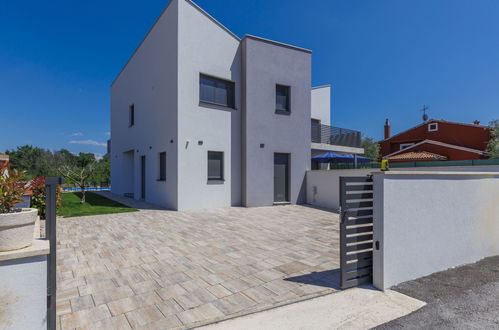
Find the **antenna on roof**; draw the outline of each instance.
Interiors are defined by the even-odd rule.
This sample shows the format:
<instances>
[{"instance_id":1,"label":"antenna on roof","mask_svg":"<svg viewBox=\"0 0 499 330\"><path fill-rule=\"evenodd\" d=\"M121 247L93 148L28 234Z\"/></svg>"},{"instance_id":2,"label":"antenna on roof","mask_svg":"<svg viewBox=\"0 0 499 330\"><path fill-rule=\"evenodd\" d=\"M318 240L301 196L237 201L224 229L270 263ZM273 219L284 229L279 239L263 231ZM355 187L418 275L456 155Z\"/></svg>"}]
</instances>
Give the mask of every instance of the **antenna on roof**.
<instances>
[{"instance_id":1,"label":"antenna on roof","mask_svg":"<svg viewBox=\"0 0 499 330\"><path fill-rule=\"evenodd\" d=\"M423 112L422 118L424 122L428 121L428 114L427 116L426 112L429 108L429 107L425 105L424 104L422 108L423 109L419 110Z\"/></svg>"}]
</instances>

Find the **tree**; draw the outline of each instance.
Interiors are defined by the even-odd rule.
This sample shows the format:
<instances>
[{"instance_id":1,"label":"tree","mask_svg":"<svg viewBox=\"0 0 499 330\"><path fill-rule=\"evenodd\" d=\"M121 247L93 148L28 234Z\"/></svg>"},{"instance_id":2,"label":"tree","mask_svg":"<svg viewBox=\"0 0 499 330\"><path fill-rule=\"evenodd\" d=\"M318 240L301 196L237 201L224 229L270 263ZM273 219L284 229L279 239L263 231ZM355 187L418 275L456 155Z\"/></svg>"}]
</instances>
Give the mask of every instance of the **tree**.
<instances>
[{"instance_id":1,"label":"tree","mask_svg":"<svg viewBox=\"0 0 499 330\"><path fill-rule=\"evenodd\" d=\"M90 180L95 184L97 185L101 185L103 183L109 184L110 180L110 163L108 159L102 158L97 162L95 167L94 174L92 175Z\"/></svg>"},{"instance_id":2,"label":"tree","mask_svg":"<svg viewBox=\"0 0 499 330\"><path fill-rule=\"evenodd\" d=\"M88 185L89 178L94 174L95 166L95 162L86 164L86 166L80 166L77 161L76 163L68 163L61 165L58 169L59 173L69 182L73 184L81 189L81 198L80 203L85 203L85 189Z\"/></svg>"},{"instance_id":3,"label":"tree","mask_svg":"<svg viewBox=\"0 0 499 330\"><path fill-rule=\"evenodd\" d=\"M380 145L376 142L375 142L373 138L369 137L363 137L361 144L361 147L364 148L364 152L363 156L370 158L374 161L378 161L380 157Z\"/></svg>"},{"instance_id":4,"label":"tree","mask_svg":"<svg viewBox=\"0 0 499 330\"><path fill-rule=\"evenodd\" d=\"M95 156L93 153L84 153L80 152L78 156L76 157L76 161L79 166L83 167L87 166L87 165L95 162L96 161Z\"/></svg>"},{"instance_id":5,"label":"tree","mask_svg":"<svg viewBox=\"0 0 499 330\"><path fill-rule=\"evenodd\" d=\"M499 119L490 122L490 127L492 128L491 137L491 138L488 144L487 150L489 153L489 157L492 158L499 158Z\"/></svg>"},{"instance_id":6,"label":"tree","mask_svg":"<svg viewBox=\"0 0 499 330\"><path fill-rule=\"evenodd\" d=\"M48 176L54 174L53 161L53 156L50 151L28 145L17 147L17 150L7 150L6 152L9 156L9 160L12 166L12 168L21 171L25 171L30 176Z\"/></svg>"}]
</instances>

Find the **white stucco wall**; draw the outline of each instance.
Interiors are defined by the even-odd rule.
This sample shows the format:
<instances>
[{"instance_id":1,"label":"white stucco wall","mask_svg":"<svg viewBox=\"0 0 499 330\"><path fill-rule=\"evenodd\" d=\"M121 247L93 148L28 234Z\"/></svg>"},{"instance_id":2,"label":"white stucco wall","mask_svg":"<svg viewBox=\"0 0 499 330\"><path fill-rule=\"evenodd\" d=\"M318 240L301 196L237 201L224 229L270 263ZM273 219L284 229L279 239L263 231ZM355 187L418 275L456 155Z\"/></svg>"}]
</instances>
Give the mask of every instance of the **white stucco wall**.
<instances>
[{"instance_id":1,"label":"white stucco wall","mask_svg":"<svg viewBox=\"0 0 499 330\"><path fill-rule=\"evenodd\" d=\"M380 171L376 169L340 169L338 170L317 170L307 171L307 204L309 204L334 210L339 209L340 204L339 187L339 176L365 176L374 172ZM499 166L464 166L458 167L448 166L446 167L409 168L392 168L389 172L402 171L437 171L454 172L459 171L484 172L499 172Z\"/></svg>"},{"instance_id":2,"label":"white stucco wall","mask_svg":"<svg viewBox=\"0 0 499 330\"><path fill-rule=\"evenodd\" d=\"M307 175L306 179L307 183L307 204L334 210L338 210L340 206L339 180L341 176L365 176L371 174L376 169L346 169L344 170L319 170L307 171Z\"/></svg>"},{"instance_id":3,"label":"white stucco wall","mask_svg":"<svg viewBox=\"0 0 499 330\"><path fill-rule=\"evenodd\" d=\"M310 91L311 79L311 53L248 36L242 40L243 54L243 64L244 94L242 128L243 126L243 206L257 206L272 205L274 200L274 153L290 153L290 203L301 203L306 201L305 172L310 169L310 137L311 95ZM275 114L275 96L276 84L291 86L291 108L290 115ZM265 144L262 149L259 144Z\"/></svg>"},{"instance_id":4,"label":"white stucco wall","mask_svg":"<svg viewBox=\"0 0 499 330\"><path fill-rule=\"evenodd\" d=\"M0 329L47 329L46 321L47 305L47 265L46 256L31 257L6 261L0 261Z\"/></svg>"},{"instance_id":5,"label":"white stucco wall","mask_svg":"<svg viewBox=\"0 0 499 330\"><path fill-rule=\"evenodd\" d=\"M179 136L178 143L179 159L179 205L178 210L224 207L241 204L241 190L240 119L241 115L240 96L241 64L240 60L239 39L231 35L188 1L179 1L179 49L178 71L179 114L178 118ZM200 105L199 92L200 72L235 82L236 109L230 109ZM224 151L224 174L225 182L212 184L207 181L207 151ZM197 144L202 140L202 145Z\"/></svg>"},{"instance_id":6,"label":"white stucco wall","mask_svg":"<svg viewBox=\"0 0 499 330\"><path fill-rule=\"evenodd\" d=\"M375 175L374 240L380 241L380 250L374 250L374 285L381 289L386 289L396 284L467 263L472 263L485 257L499 255L499 173L469 172L438 172L434 171L408 172L399 171Z\"/></svg>"},{"instance_id":7,"label":"white stucco wall","mask_svg":"<svg viewBox=\"0 0 499 330\"><path fill-rule=\"evenodd\" d=\"M328 84L328 86L321 86L312 88L311 93L311 118L321 120L321 124L326 125L331 125L330 96L331 98L331 88Z\"/></svg>"},{"instance_id":8,"label":"white stucco wall","mask_svg":"<svg viewBox=\"0 0 499 330\"><path fill-rule=\"evenodd\" d=\"M177 148L178 144L177 131L177 82L178 0L173 0L164 11L111 87L111 134L112 152L110 156L112 191L118 194L133 192L136 199L140 199L141 192L140 157L146 155L146 201L173 209L177 209ZM167 157L167 182L157 181L159 174L159 153L166 151ZM135 104L135 125L129 128L129 108L131 104ZM127 158L124 153L133 150L133 158Z\"/></svg>"}]
</instances>

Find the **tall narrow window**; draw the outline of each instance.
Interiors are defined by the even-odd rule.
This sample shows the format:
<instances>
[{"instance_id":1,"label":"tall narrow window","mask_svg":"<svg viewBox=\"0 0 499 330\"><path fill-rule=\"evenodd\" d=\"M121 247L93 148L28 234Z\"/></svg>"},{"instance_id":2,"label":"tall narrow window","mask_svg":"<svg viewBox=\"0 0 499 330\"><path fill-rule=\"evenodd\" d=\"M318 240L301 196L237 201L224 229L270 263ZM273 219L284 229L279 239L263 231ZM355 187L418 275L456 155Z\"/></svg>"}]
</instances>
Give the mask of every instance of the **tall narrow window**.
<instances>
[{"instance_id":1,"label":"tall narrow window","mask_svg":"<svg viewBox=\"0 0 499 330\"><path fill-rule=\"evenodd\" d=\"M234 108L235 104L234 83L230 81L220 79L200 74L200 102L210 103L227 107Z\"/></svg>"},{"instance_id":2,"label":"tall narrow window","mask_svg":"<svg viewBox=\"0 0 499 330\"><path fill-rule=\"evenodd\" d=\"M135 122L134 108L134 104L131 104L129 108L129 127L133 126Z\"/></svg>"},{"instance_id":3,"label":"tall narrow window","mask_svg":"<svg viewBox=\"0 0 499 330\"><path fill-rule=\"evenodd\" d=\"M290 86L276 85L276 113L286 113L286 114L290 112Z\"/></svg>"},{"instance_id":4,"label":"tall narrow window","mask_svg":"<svg viewBox=\"0 0 499 330\"><path fill-rule=\"evenodd\" d=\"M163 152L159 153L159 176L158 181L166 181L166 152Z\"/></svg>"},{"instance_id":5,"label":"tall narrow window","mask_svg":"<svg viewBox=\"0 0 499 330\"><path fill-rule=\"evenodd\" d=\"M208 181L219 181L224 180L223 169L223 152L212 151L208 151Z\"/></svg>"}]
</instances>

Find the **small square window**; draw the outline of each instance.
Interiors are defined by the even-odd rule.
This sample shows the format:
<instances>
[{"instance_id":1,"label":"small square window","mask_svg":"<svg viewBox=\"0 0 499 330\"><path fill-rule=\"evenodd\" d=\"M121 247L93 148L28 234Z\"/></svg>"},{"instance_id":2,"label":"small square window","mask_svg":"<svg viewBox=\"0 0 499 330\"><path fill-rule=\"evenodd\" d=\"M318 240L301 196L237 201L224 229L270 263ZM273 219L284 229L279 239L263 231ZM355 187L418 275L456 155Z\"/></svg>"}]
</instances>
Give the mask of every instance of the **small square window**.
<instances>
[{"instance_id":1,"label":"small square window","mask_svg":"<svg viewBox=\"0 0 499 330\"><path fill-rule=\"evenodd\" d=\"M438 123L431 123L429 124L428 125L428 131L438 131Z\"/></svg>"},{"instance_id":2,"label":"small square window","mask_svg":"<svg viewBox=\"0 0 499 330\"><path fill-rule=\"evenodd\" d=\"M129 107L129 127L133 126L135 121L134 110L134 104L131 104Z\"/></svg>"},{"instance_id":3,"label":"small square window","mask_svg":"<svg viewBox=\"0 0 499 330\"><path fill-rule=\"evenodd\" d=\"M277 113L282 112L290 113L290 87L288 86L280 85L276 85L276 111Z\"/></svg>"},{"instance_id":4,"label":"small square window","mask_svg":"<svg viewBox=\"0 0 499 330\"><path fill-rule=\"evenodd\" d=\"M159 153L159 176L158 181L166 181L166 152L163 152Z\"/></svg>"},{"instance_id":5,"label":"small square window","mask_svg":"<svg viewBox=\"0 0 499 330\"><path fill-rule=\"evenodd\" d=\"M223 169L223 156L224 156L223 152L213 151L208 151L208 181L222 181L224 180Z\"/></svg>"}]
</instances>

